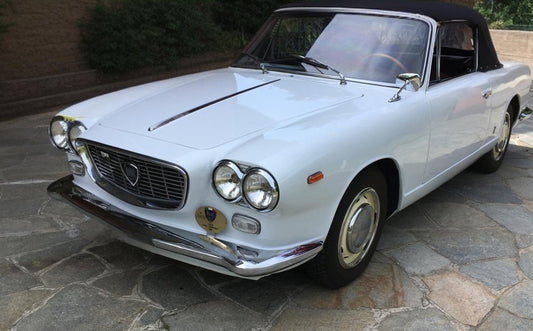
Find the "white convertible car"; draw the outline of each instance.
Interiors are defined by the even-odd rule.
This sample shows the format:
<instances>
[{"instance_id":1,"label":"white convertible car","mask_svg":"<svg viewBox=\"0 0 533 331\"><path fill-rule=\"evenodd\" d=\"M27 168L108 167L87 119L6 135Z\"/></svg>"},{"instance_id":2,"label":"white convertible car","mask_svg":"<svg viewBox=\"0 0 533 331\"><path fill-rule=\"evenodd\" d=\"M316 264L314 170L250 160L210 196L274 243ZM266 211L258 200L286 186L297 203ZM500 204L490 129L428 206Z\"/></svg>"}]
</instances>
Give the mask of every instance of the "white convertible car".
<instances>
[{"instance_id":1,"label":"white convertible car","mask_svg":"<svg viewBox=\"0 0 533 331\"><path fill-rule=\"evenodd\" d=\"M305 264L312 277L327 287L337 288L354 280L367 266L376 247L384 221L473 164L484 173L496 171L504 158L512 127L531 113L532 81L529 67L521 64L499 62L483 17L473 10L446 2L374 1L318 1L288 5L274 13L231 67L147 84L100 96L65 109L52 119L49 133L54 146L66 152L72 174L49 185L49 193L110 224L122 240L157 254L222 273L254 279Z\"/></svg>"}]
</instances>

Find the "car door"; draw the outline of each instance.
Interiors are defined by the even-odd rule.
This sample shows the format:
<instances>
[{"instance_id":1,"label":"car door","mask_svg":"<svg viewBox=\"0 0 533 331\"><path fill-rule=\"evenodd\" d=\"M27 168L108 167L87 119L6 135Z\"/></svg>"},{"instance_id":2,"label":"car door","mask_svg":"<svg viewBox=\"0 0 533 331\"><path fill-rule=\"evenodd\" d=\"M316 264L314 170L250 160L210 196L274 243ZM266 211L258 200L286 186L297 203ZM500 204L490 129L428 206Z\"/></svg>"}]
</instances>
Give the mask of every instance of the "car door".
<instances>
[{"instance_id":1,"label":"car door","mask_svg":"<svg viewBox=\"0 0 533 331\"><path fill-rule=\"evenodd\" d=\"M430 107L430 127L431 133L425 179L430 180L473 153L481 147L486 137L490 119L491 97L491 87L487 75L482 72L477 72L477 52L476 29L469 26L468 22L451 22L440 25L432 65L431 83L427 91L427 96Z\"/></svg>"}]
</instances>

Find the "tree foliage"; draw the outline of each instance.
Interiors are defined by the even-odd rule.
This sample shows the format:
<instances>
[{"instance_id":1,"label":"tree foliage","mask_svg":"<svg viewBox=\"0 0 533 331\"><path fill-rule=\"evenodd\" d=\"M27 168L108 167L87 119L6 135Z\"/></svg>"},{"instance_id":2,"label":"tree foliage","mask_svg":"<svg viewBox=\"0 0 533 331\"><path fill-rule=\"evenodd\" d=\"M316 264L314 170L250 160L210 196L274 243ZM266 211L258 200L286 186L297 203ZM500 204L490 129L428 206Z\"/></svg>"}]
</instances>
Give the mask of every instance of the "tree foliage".
<instances>
[{"instance_id":1,"label":"tree foliage","mask_svg":"<svg viewBox=\"0 0 533 331\"><path fill-rule=\"evenodd\" d=\"M285 3L291 2L291 0L218 0L213 8L214 19L219 26L226 32L234 32L241 47L246 43L272 12L276 8Z\"/></svg>"},{"instance_id":2,"label":"tree foliage","mask_svg":"<svg viewBox=\"0 0 533 331\"><path fill-rule=\"evenodd\" d=\"M476 3L474 7L476 9L484 16L491 28L506 28L515 25L533 25L533 0L483 0Z\"/></svg>"}]
</instances>

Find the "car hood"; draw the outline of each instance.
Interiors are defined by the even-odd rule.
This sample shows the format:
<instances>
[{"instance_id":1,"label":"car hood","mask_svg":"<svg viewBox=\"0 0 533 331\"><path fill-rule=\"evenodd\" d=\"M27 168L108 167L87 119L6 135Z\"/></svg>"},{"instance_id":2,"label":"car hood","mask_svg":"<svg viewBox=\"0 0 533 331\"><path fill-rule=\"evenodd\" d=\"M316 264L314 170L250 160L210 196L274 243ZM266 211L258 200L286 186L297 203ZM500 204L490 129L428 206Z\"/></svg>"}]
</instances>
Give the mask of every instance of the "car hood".
<instances>
[{"instance_id":1,"label":"car hood","mask_svg":"<svg viewBox=\"0 0 533 331\"><path fill-rule=\"evenodd\" d=\"M258 134L267 129L281 124L291 119L303 116L363 96L351 88L341 85L334 80L277 73L263 74L259 71L239 69L223 69L174 79L174 84L162 83L161 89L152 88L153 93L142 96L135 100L125 103L99 120L102 126L145 136L197 149L209 149L252 134Z\"/></svg>"}]
</instances>

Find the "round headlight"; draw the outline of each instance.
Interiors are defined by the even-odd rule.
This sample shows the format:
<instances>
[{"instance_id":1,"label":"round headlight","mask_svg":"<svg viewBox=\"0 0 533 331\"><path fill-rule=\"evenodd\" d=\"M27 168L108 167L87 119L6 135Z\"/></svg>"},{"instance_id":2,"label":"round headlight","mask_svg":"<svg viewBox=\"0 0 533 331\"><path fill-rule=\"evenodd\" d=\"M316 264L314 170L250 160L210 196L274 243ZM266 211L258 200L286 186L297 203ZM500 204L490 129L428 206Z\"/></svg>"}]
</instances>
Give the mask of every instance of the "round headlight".
<instances>
[{"instance_id":1,"label":"round headlight","mask_svg":"<svg viewBox=\"0 0 533 331\"><path fill-rule=\"evenodd\" d=\"M266 171L262 169L250 169L247 173L243 181L243 187L244 195L249 204L260 211L271 211L277 204L279 195L277 183L271 175Z\"/></svg>"},{"instance_id":2,"label":"round headlight","mask_svg":"<svg viewBox=\"0 0 533 331\"><path fill-rule=\"evenodd\" d=\"M68 122L61 117L55 117L52 121L49 128L51 140L56 147L60 149L66 150L68 147L68 131L69 127Z\"/></svg>"},{"instance_id":3,"label":"round headlight","mask_svg":"<svg viewBox=\"0 0 533 331\"><path fill-rule=\"evenodd\" d=\"M74 152L76 149L75 140L84 132L86 131L86 128L82 123L78 122L74 122L70 128L68 132L70 146Z\"/></svg>"},{"instance_id":4,"label":"round headlight","mask_svg":"<svg viewBox=\"0 0 533 331\"><path fill-rule=\"evenodd\" d=\"M227 161L222 161L215 169L213 173L213 181L215 189L220 196L225 199L232 202L238 201L242 198L241 185L242 172L237 165L231 162Z\"/></svg>"}]
</instances>

